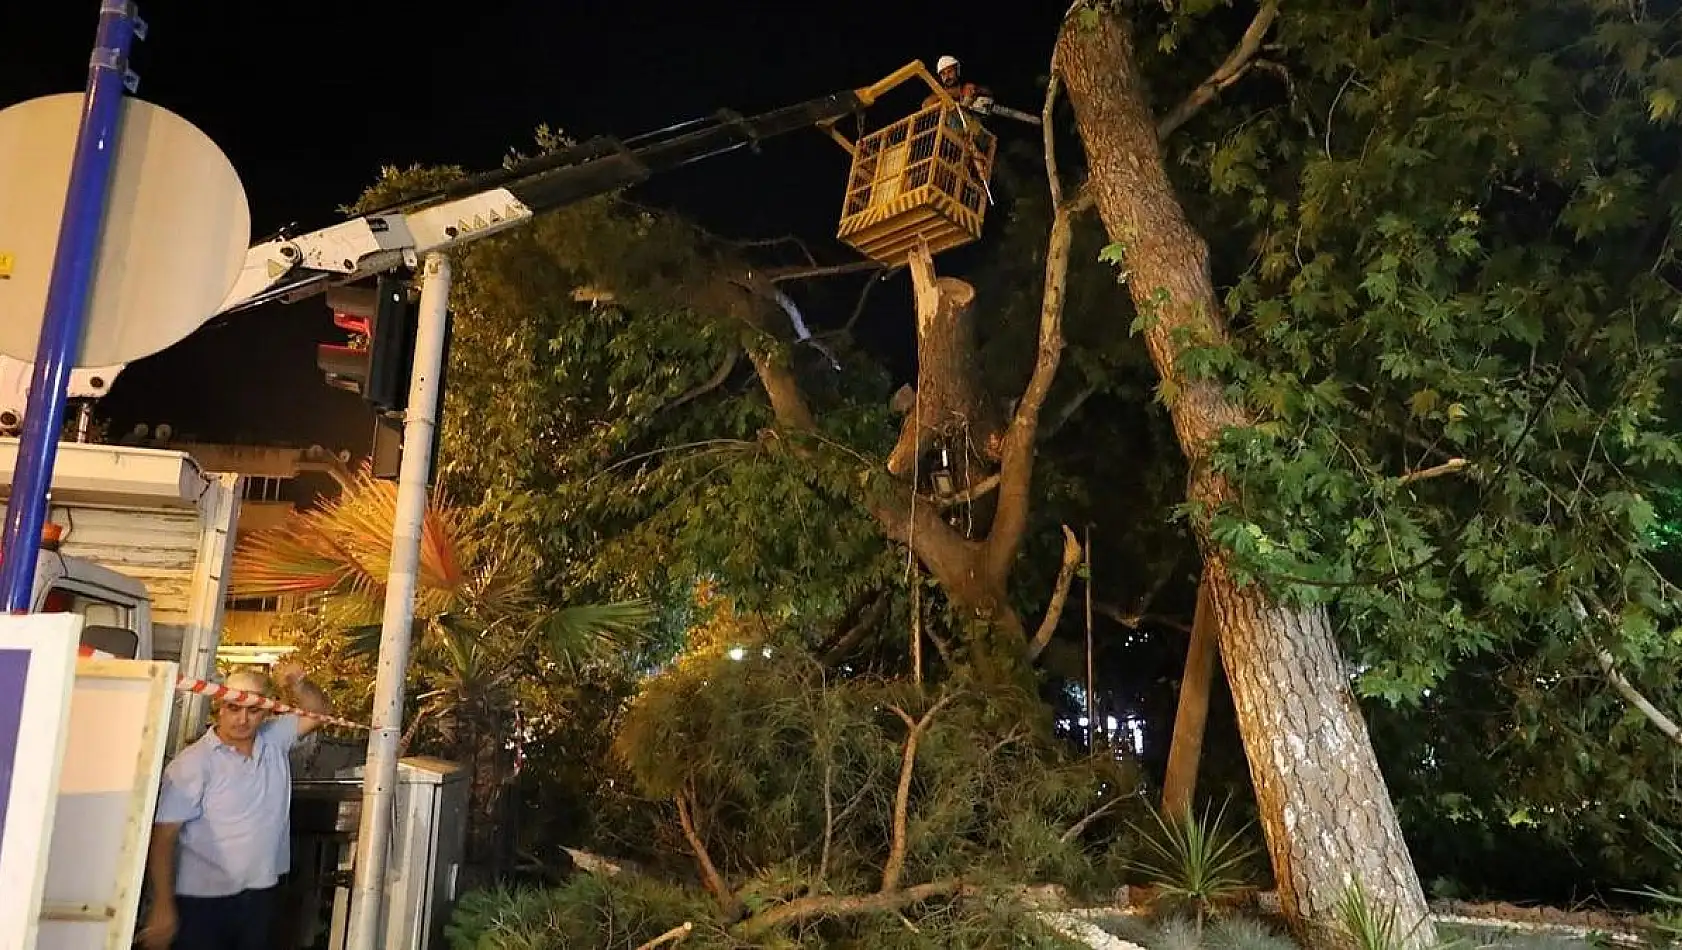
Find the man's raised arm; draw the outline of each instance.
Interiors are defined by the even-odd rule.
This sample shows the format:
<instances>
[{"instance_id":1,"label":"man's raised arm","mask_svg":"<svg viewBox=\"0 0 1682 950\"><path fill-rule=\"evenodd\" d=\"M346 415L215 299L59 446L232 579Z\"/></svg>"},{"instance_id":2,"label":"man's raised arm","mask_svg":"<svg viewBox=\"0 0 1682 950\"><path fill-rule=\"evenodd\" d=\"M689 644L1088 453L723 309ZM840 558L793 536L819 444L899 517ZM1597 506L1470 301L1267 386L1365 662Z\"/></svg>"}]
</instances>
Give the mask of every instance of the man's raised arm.
<instances>
[{"instance_id":1,"label":"man's raised arm","mask_svg":"<svg viewBox=\"0 0 1682 950\"><path fill-rule=\"evenodd\" d=\"M273 675L276 682L289 695L293 704L306 711L320 715L332 715L332 706L325 692L305 678L304 669L298 663L288 662L277 665ZM322 720L308 716L300 716L298 720L298 737L306 735L322 725Z\"/></svg>"}]
</instances>

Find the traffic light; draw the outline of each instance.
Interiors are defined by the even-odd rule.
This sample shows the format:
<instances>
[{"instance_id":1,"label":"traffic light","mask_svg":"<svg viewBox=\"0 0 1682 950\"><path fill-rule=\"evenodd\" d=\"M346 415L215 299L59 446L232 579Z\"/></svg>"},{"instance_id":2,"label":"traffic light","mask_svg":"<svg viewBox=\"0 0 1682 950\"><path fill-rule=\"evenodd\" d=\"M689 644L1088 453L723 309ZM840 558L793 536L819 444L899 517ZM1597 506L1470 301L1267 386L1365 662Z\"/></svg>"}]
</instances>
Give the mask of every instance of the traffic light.
<instances>
[{"instance_id":1,"label":"traffic light","mask_svg":"<svg viewBox=\"0 0 1682 950\"><path fill-rule=\"evenodd\" d=\"M316 360L329 385L359 394L378 412L402 412L406 407L418 316L408 279L383 274L373 287L352 285L329 288L326 296L336 326L362 337L360 344L318 344Z\"/></svg>"},{"instance_id":2,"label":"traffic light","mask_svg":"<svg viewBox=\"0 0 1682 950\"><path fill-rule=\"evenodd\" d=\"M376 412L373 439L370 454L370 471L375 478L393 480L398 478L401 466L404 418L402 412ZM453 313L447 312L444 339L444 358L441 364L438 385L438 410L431 450L433 463L430 467L429 488L436 480L443 422L443 407L448 375L448 357L453 329ZM408 351L411 360L404 364L401 379L404 390L406 404L407 386L413 349L411 345Z\"/></svg>"},{"instance_id":3,"label":"traffic light","mask_svg":"<svg viewBox=\"0 0 1682 950\"><path fill-rule=\"evenodd\" d=\"M360 395L375 411L375 427L370 454L370 467L375 478L396 479L400 468L403 419L406 412L418 325L417 303L409 279L383 274L374 285L343 285L326 291L335 325L363 339L346 344L318 344L317 362L329 385ZM446 314L443 369L439 379L439 405L441 410L446 380L452 315ZM436 461L442 424L435 428L432 452Z\"/></svg>"}]
</instances>

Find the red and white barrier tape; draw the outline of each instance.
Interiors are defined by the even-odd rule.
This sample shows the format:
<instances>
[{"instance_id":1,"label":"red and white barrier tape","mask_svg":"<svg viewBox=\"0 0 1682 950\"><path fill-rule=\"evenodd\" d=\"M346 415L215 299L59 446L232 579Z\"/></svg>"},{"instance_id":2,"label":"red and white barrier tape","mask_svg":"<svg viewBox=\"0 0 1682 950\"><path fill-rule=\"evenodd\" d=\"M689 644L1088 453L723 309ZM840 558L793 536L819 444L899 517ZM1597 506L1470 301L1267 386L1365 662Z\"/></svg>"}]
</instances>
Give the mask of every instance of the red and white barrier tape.
<instances>
[{"instance_id":1,"label":"red and white barrier tape","mask_svg":"<svg viewBox=\"0 0 1682 950\"><path fill-rule=\"evenodd\" d=\"M349 728L367 730L368 726L333 716L320 714L274 700L259 694L230 688L224 685L186 677L178 677L176 687L178 691L197 693L227 703L240 706L262 708L278 714L294 714L319 720L325 723Z\"/></svg>"},{"instance_id":2,"label":"red and white barrier tape","mask_svg":"<svg viewBox=\"0 0 1682 950\"><path fill-rule=\"evenodd\" d=\"M329 715L319 714L254 693L230 688L224 685L179 675L176 685L177 691L195 693L238 706L262 708L278 714L291 714L309 717L330 724L348 728L365 730L371 727ZM83 657L112 659L115 655L82 645L78 654Z\"/></svg>"}]
</instances>

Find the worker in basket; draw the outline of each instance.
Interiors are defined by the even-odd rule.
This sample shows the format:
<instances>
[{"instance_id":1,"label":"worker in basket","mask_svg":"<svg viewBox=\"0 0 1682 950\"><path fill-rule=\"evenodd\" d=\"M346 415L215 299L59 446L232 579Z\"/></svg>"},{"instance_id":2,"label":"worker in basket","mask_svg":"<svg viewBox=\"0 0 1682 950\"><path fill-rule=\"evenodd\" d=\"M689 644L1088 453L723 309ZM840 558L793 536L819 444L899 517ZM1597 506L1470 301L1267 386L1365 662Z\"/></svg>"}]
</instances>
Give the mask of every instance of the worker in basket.
<instances>
[{"instance_id":1,"label":"worker in basket","mask_svg":"<svg viewBox=\"0 0 1682 950\"><path fill-rule=\"evenodd\" d=\"M937 60L936 71L944 93L961 107L957 110L949 110L943 119L972 143L968 161L976 181L987 194L988 202L992 204L992 195L982 159L975 149L973 138L982 130L976 113L985 114L992 108L991 91L972 82L965 81L962 76L962 65L955 56L943 55ZM942 104L942 96L932 92L921 105L925 110Z\"/></svg>"},{"instance_id":2,"label":"worker in basket","mask_svg":"<svg viewBox=\"0 0 1682 950\"><path fill-rule=\"evenodd\" d=\"M937 61L936 72L942 86L948 96L966 109L977 109L984 111L991 102L991 91L972 82L965 81L962 77L962 65L956 57L944 54ZM932 93L923 101L923 108L929 108L940 102L940 95Z\"/></svg>"}]
</instances>

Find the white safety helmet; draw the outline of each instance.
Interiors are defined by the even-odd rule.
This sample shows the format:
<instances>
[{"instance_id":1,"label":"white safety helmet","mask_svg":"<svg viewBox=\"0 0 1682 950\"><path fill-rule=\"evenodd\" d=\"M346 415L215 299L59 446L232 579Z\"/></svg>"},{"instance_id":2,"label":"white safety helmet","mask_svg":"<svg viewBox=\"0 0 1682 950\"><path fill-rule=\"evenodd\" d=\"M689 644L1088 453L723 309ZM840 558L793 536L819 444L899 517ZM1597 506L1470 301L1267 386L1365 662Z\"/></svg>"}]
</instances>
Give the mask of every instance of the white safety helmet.
<instances>
[{"instance_id":1,"label":"white safety helmet","mask_svg":"<svg viewBox=\"0 0 1682 950\"><path fill-rule=\"evenodd\" d=\"M937 74L943 72L949 68L960 67L960 62L956 57L949 55L943 55L937 60L936 69Z\"/></svg>"}]
</instances>

